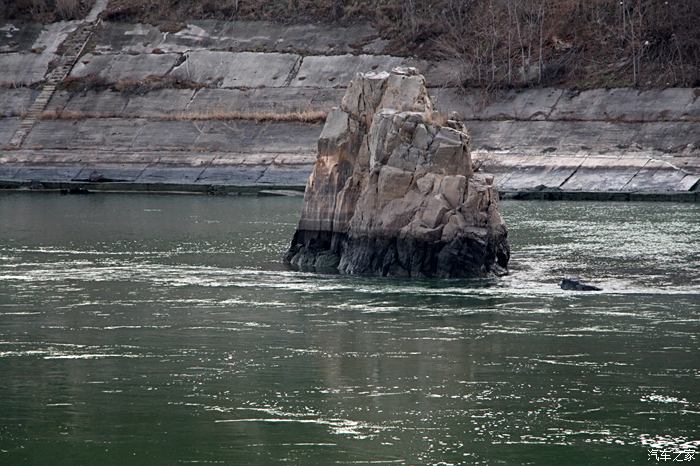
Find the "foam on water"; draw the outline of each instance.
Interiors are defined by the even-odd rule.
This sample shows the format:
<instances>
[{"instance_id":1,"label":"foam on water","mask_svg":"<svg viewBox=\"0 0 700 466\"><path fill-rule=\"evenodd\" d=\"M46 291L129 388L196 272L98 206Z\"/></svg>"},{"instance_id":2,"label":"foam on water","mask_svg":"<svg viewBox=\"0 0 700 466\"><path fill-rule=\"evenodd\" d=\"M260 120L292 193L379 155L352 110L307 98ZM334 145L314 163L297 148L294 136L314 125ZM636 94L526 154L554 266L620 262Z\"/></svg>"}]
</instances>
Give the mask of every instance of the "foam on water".
<instances>
[{"instance_id":1,"label":"foam on water","mask_svg":"<svg viewBox=\"0 0 700 466\"><path fill-rule=\"evenodd\" d=\"M65 463L109 463L112 458L151 458L163 463L422 464L565 464L563 452L598 463L646 462L648 448L697 448L700 312L700 207L681 204L503 203L513 248L512 274L495 280L396 280L301 273L285 270L279 262L294 229L300 200L280 199L134 196L65 198L49 196L0 195L0 217L17 219L0 225L0 412L9 413L0 433L0 463L42 463L58 457ZM582 293L561 290L557 284L563 275L577 275L604 288L602 292Z\"/></svg>"}]
</instances>

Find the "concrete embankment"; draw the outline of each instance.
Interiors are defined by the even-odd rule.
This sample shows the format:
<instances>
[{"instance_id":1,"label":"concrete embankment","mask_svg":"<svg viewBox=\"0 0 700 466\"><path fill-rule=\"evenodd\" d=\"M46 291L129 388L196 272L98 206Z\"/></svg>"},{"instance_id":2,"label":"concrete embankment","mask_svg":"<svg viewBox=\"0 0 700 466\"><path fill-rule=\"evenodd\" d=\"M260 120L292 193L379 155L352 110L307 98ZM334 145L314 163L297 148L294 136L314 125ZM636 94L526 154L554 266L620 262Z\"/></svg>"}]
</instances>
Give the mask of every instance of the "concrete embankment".
<instances>
[{"instance_id":1,"label":"concrete embankment","mask_svg":"<svg viewBox=\"0 0 700 466\"><path fill-rule=\"evenodd\" d=\"M459 90L449 62L390 56L382 39L368 26L336 28L321 26L281 26L268 23L197 21L176 32L164 32L153 26L96 22L55 23L44 27L33 24L3 24L0 46L0 148L0 187L7 189L83 189L110 191L137 190L214 192L241 192L274 189L302 190L313 164L322 123L294 121L293 113L324 112L337 105L350 78L358 71L381 70L400 65L415 65L426 74L432 96L442 112L457 111L463 116L471 133L475 158L483 171L494 172L499 189L507 195L544 198L671 199L697 200L700 175L700 90L691 88L571 90L550 88L492 93Z\"/></svg>"}]
</instances>

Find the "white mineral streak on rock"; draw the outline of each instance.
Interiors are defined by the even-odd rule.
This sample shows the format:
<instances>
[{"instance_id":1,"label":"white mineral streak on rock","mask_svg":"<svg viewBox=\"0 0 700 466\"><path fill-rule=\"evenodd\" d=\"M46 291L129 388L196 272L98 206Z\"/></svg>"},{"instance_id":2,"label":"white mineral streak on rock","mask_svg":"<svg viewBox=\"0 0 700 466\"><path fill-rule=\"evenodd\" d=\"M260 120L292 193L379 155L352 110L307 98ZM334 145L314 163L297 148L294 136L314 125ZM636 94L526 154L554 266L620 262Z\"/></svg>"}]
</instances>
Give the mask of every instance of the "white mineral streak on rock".
<instances>
[{"instance_id":1,"label":"white mineral streak on rock","mask_svg":"<svg viewBox=\"0 0 700 466\"><path fill-rule=\"evenodd\" d=\"M481 277L505 272L509 257L506 228L498 209L498 195L491 176L473 173L469 149L470 139L462 122L451 118L444 127L433 120L434 109L426 88L425 79L412 68L398 68L390 72L358 74L348 88L340 107L330 112L318 143L318 158L308 182L299 226L286 257L286 262L296 269L390 276Z\"/></svg>"}]
</instances>

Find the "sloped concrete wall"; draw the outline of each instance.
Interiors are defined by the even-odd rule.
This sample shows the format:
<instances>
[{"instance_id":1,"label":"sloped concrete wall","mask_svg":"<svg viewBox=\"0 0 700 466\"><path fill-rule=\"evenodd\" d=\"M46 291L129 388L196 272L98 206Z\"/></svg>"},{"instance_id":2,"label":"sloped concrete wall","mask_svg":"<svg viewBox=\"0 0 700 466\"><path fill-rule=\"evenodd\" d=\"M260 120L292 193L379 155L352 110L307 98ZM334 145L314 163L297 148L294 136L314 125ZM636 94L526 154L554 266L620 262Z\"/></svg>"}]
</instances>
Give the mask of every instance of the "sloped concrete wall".
<instances>
[{"instance_id":1,"label":"sloped concrete wall","mask_svg":"<svg viewBox=\"0 0 700 466\"><path fill-rule=\"evenodd\" d=\"M382 40L371 26L365 24L343 27L316 24L300 25L283 25L265 22L201 20L190 21L182 30L174 32L165 32L152 25L115 23L105 22L95 38L95 50L100 53L151 53L158 50L167 53L183 53L189 51L228 51L232 52L255 51L290 53L319 54L321 55L359 53L380 54L385 52L386 41Z\"/></svg>"},{"instance_id":2,"label":"sloped concrete wall","mask_svg":"<svg viewBox=\"0 0 700 466\"><path fill-rule=\"evenodd\" d=\"M45 26L34 24L16 24L10 23L0 24L0 88L30 86L42 82L52 60L57 57L56 53L60 45L77 26L77 21L55 23Z\"/></svg>"},{"instance_id":3,"label":"sloped concrete wall","mask_svg":"<svg viewBox=\"0 0 700 466\"><path fill-rule=\"evenodd\" d=\"M677 88L642 90L629 88L597 89L583 91L549 88L490 93L479 90L463 90L452 88L434 90L434 97L443 111L457 111L467 119L488 120L540 120L640 122L663 121L700 121L700 88Z\"/></svg>"},{"instance_id":4,"label":"sloped concrete wall","mask_svg":"<svg viewBox=\"0 0 700 466\"><path fill-rule=\"evenodd\" d=\"M632 193L697 192L700 169L700 89L597 89L582 91L552 88L489 92L455 88L458 78L450 63L390 55L386 44L369 25L339 28L316 25L286 26L256 22L193 21L180 31L167 32L150 25L101 23L87 50L71 71L72 84L54 93L44 119L35 124L19 151L0 150L0 185L10 186L85 183L100 176L110 186L192 186L207 190L207 186L241 187L270 186L302 188L311 169L322 125L286 122L270 123L231 119L242 114L327 111L338 104L350 79L358 71L387 70L400 65L416 66L425 74L438 108L445 113L457 111L470 128L475 158L484 170L491 171L504 192L604 192ZM0 140L0 147L8 143L37 94L62 42L77 24L58 23L44 27L34 24L0 25Z\"/></svg>"}]
</instances>

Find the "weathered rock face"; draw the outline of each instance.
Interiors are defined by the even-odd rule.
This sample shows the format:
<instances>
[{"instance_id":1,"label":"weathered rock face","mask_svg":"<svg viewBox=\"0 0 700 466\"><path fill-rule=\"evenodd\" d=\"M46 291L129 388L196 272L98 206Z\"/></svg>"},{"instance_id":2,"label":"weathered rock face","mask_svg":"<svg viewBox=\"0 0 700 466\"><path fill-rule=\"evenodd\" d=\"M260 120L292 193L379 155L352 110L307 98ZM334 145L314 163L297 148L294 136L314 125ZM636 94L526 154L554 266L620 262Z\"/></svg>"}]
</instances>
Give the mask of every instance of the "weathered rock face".
<instances>
[{"instance_id":1,"label":"weathered rock face","mask_svg":"<svg viewBox=\"0 0 700 466\"><path fill-rule=\"evenodd\" d=\"M428 95L424 78L411 68L399 68L389 72L358 74L347 90L340 108L330 112L318 143L318 155L314 170L307 184L301 218L285 261L294 268L307 271L338 271L342 273L390 276L434 277L481 277L505 272L510 255L505 224L498 211L498 195L489 175L473 174L466 128L458 120L448 120L444 126L433 121L433 105Z\"/></svg>"}]
</instances>

